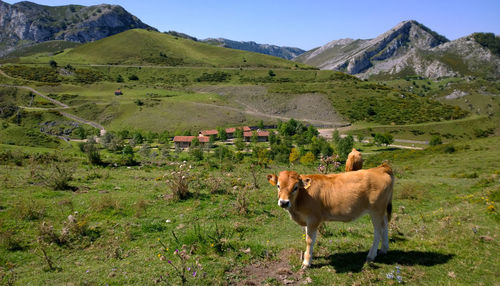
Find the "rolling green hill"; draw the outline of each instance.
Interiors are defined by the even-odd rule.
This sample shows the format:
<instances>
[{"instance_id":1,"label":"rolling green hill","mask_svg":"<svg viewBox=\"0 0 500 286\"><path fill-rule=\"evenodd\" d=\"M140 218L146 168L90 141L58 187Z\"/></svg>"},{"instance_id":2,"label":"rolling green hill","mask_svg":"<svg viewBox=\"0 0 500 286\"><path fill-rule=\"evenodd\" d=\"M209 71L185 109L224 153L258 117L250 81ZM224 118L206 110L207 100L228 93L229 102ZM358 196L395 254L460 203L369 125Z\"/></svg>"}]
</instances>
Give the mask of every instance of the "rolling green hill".
<instances>
[{"instance_id":1,"label":"rolling green hill","mask_svg":"<svg viewBox=\"0 0 500 286\"><path fill-rule=\"evenodd\" d=\"M153 31L134 29L90 43L82 45L67 52L58 55L53 58L59 62L74 64L124 64L147 65L180 66L230 67L262 67L285 68L295 68L296 63L275 57L254 53L217 47ZM306 67L300 64L297 66Z\"/></svg>"}]
</instances>

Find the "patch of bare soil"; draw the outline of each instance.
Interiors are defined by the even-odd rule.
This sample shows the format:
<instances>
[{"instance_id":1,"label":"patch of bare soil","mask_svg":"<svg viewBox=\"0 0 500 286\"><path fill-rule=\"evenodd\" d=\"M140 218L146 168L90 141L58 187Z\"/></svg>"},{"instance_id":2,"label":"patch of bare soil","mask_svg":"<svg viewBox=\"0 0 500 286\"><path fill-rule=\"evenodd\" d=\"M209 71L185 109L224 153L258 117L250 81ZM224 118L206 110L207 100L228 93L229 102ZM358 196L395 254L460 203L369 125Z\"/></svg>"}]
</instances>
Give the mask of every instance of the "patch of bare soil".
<instances>
[{"instance_id":1,"label":"patch of bare soil","mask_svg":"<svg viewBox=\"0 0 500 286\"><path fill-rule=\"evenodd\" d=\"M290 258L293 256L299 257L300 253L296 250L292 249L288 249L281 252L277 260L267 261L263 261L248 265L240 269L235 269L232 276L239 278L229 282L232 285L274 285L278 284L283 285L303 285L312 283L311 278L306 275L304 270L293 271L289 263Z\"/></svg>"},{"instance_id":2,"label":"patch of bare soil","mask_svg":"<svg viewBox=\"0 0 500 286\"><path fill-rule=\"evenodd\" d=\"M343 126L347 124L335 111L330 101L326 95L318 93L298 94L269 94L264 86L203 86L190 89L196 92L209 92L218 94L226 99L234 105L242 107L246 113L258 116L280 119L285 121L291 118L302 121L308 122L317 126Z\"/></svg>"}]
</instances>

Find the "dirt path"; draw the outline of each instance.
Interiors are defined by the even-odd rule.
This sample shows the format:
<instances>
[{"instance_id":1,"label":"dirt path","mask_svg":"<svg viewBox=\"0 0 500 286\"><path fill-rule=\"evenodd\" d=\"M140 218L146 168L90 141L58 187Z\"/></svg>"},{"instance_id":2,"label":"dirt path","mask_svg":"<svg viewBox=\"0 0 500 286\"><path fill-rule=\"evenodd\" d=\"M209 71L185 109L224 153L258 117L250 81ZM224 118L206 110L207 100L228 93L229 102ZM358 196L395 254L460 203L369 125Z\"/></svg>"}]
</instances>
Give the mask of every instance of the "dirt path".
<instances>
[{"instance_id":1,"label":"dirt path","mask_svg":"<svg viewBox=\"0 0 500 286\"><path fill-rule=\"evenodd\" d=\"M341 132L349 130L351 126L345 126L347 127L337 128L328 128L318 129L319 132L321 137L323 137L327 139L331 139L333 131L337 130ZM404 139L394 139L394 142L406 143L415 144L427 145L430 143L427 141L410 140ZM422 150L425 148L421 147L409 146L403 145L392 144L387 146L396 148L405 149ZM343 138L349 136L345 134L341 134L340 137ZM369 141L367 140L363 140L362 143L369 143ZM353 136L354 140L359 141L356 136Z\"/></svg>"},{"instance_id":2,"label":"dirt path","mask_svg":"<svg viewBox=\"0 0 500 286\"><path fill-rule=\"evenodd\" d=\"M72 114L58 110L61 115L68 118L79 122L84 124L89 125L100 130L100 136L103 136L106 132L104 127L98 123L88 120L82 118ZM63 109L67 109L71 107L61 102L43 94L40 92L30 87L26 86L19 86L0 84L0 86L5 87L9 87L25 89L29 90L39 96L48 100L54 104L59 106ZM31 109L44 110L54 110L54 108L34 108L30 107ZM4 74L0 69L0 73Z\"/></svg>"}]
</instances>

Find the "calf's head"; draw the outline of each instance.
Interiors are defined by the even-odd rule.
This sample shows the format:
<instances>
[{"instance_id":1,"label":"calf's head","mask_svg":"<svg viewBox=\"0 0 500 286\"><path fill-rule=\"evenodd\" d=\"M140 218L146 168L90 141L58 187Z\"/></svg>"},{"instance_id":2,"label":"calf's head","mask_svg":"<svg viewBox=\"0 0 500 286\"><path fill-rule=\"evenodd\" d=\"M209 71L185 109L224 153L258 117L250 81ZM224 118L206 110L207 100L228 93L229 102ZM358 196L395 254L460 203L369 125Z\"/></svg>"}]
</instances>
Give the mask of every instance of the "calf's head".
<instances>
[{"instance_id":1,"label":"calf's head","mask_svg":"<svg viewBox=\"0 0 500 286\"><path fill-rule=\"evenodd\" d=\"M303 179L297 172L291 171L281 171L278 177L274 174L270 174L266 177L271 185L277 186L278 190L278 205L284 209L288 209L295 204L295 201L299 192L311 183L309 178Z\"/></svg>"}]
</instances>

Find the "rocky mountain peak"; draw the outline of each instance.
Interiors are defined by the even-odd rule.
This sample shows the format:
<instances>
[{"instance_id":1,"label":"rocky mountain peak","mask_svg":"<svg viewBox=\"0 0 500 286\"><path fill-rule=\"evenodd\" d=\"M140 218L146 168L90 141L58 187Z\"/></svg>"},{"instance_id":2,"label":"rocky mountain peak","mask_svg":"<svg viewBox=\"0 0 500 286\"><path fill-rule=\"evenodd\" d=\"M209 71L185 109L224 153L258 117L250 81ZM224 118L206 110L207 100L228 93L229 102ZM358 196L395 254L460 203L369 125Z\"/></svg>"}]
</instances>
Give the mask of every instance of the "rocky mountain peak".
<instances>
[{"instance_id":1,"label":"rocky mountain peak","mask_svg":"<svg viewBox=\"0 0 500 286\"><path fill-rule=\"evenodd\" d=\"M132 28L155 29L147 25L118 5L110 5L104 4L92 6L69 5L63 6L46 6L27 1L20 2L13 5L0 1L0 56L7 53L20 45L32 44L52 40L63 40L77 42L85 42L94 41Z\"/></svg>"}]
</instances>

